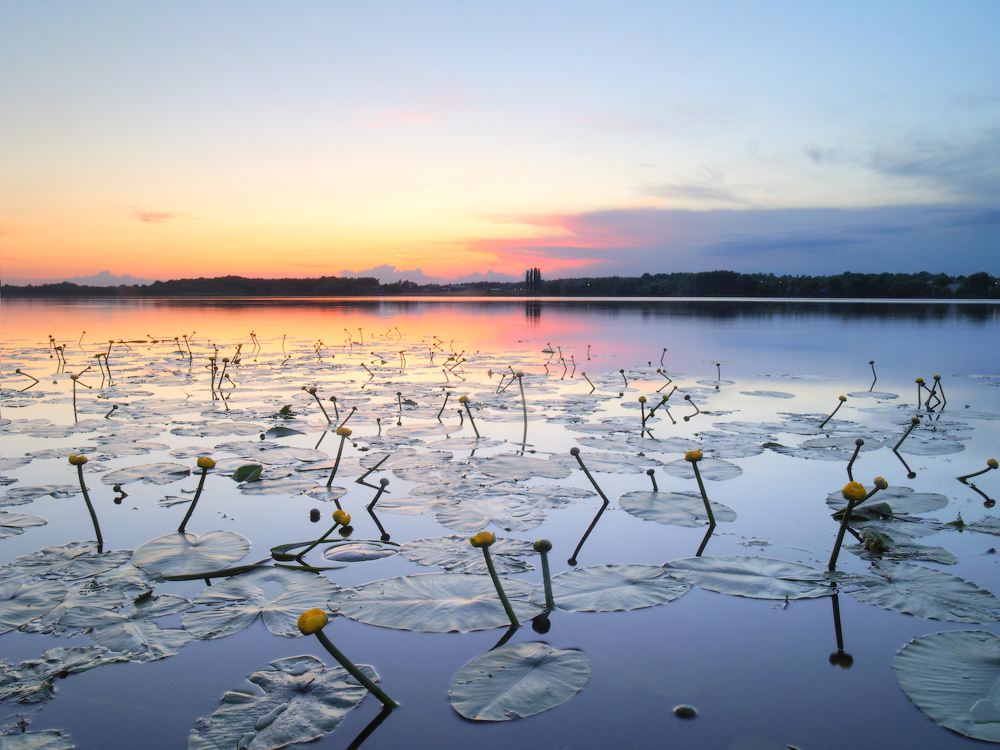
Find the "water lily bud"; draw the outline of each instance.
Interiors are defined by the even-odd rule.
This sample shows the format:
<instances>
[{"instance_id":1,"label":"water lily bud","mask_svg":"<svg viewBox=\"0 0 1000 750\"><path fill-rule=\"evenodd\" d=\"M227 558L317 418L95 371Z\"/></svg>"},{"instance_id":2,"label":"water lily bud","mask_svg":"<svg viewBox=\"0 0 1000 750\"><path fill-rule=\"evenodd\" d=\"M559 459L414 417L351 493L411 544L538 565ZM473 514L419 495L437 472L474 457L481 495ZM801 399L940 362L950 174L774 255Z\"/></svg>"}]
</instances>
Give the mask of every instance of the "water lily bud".
<instances>
[{"instance_id":1,"label":"water lily bud","mask_svg":"<svg viewBox=\"0 0 1000 750\"><path fill-rule=\"evenodd\" d=\"M324 610L316 608L304 612L298 619L297 625L300 631L305 635L311 635L322 629L328 622L328 618Z\"/></svg>"},{"instance_id":2,"label":"water lily bud","mask_svg":"<svg viewBox=\"0 0 1000 750\"><path fill-rule=\"evenodd\" d=\"M70 464L76 466L81 466L88 462L88 458L84 455L71 454L68 459Z\"/></svg>"},{"instance_id":3,"label":"water lily bud","mask_svg":"<svg viewBox=\"0 0 1000 750\"><path fill-rule=\"evenodd\" d=\"M920 418L916 416L912 416L914 417L911 417L911 423L915 425L919 423L920 419Z\"/></svg>"},{"instance_id":4,"label":"water lily bud","mask_svg":"<svg viewBox=\"0 0 1000 750\"><path fill-rule=\"evenodd\" d=\"M71 374L70 376L71 380L75 380L74 381L78 380L79 375L77 374Z\"/></svg>"},{"instance_id":5,"label":"water lily bud","mask_svg":"<svg viewBox=\"0 0 1000 750\"><path fill-rule=\"evenodd\" d=\"M937 374L936 373L933 377L934 380L937 381L941 379L941 375Z\"/></svg>"},{"instance_id":6,"label":"water lily bud","mask_svg":"<svg viewBox=\"0 0 1000 750\"><path fill-rule=\"evenodd\" d=\"M847 398L845 395L841 395L837 398L842 402L846 402Z\"/></svg>"},{"instance_id":7,"label":"water lily bud","mask_svg":"<svg viewBox=\"0 0 1000 750\"><path fill-rule=\"evenodd\" d=\"M308 387L307 392L313 395L315 395L317 391L317 387Z\"/></svg>"},{"instance_id":8,"label":"water lily bud","mask_svg":"<svg viewBox=\"0 0 1000 750\"><path fill-rule=\"evenodd\" d=\"M522 371L518 371L516 372L515 373L515 377L520 379L524 377L524 373Z\"/></svg>"},{"instance_id":9,"label":"water lily bud","mask_svg":"<svg viewBox=\"0 0 1000 750\"><path fill-rule=\"evenodd\" d=\"M338 509L333 512L333 520L340 524L345 526L349 524L351 519L350 515L341 509Z\"/></svg>"},{"instance_id":10,"label":"water lily bud","mask_svg":"<svg viewBox=\"0 0 1000 750\"><path fill-rule=\"evenodd\" d=\"M997 459L992 458L987 460L987 465L992 469L997 469L999 464L998 463Z\"/></svg>"},{"instance_id":11,"label":"water lily bud","mask_svg":"<svg viewBox=\"0 0 1000 750\"><path fill-rule=\"evenodd\" d=\"M460 403L465 404L469 401L468 397L467 395L463 395L458 398Z\"/></svg>"},{"instance_id":12,"label":"water lily bud","mask_svg":"<svg viewBox=\"0 0 1000 750\"><path fill-rule=\"evenodd\" d=\"M639 396L637 400L641 403L646 403L647 400L645 396Z\"/></svg>"},{"instance_id":13,"label":"water lily bud","mask_svg":"<svg viewBox=\"0 0 1000 750\"><path fill-rule=\"evenodd\" d=\"M695 463L702 460L703 456L702 452L697 450L693 450L685 453L684 459L689 462Z\"/></svg>"},{"instance_id":14,"label":"water lily bud","mask_svg":"<svg viewBox=\"0 0 1000 750\"><path fill-rule=\"evenodd\" d=\"M874 486L880 490L884 490L888 488L888 484L886 480L882 477L876 477L874 480Z\"/></svg>"},{"instance_id":15,"label":"water lily bud","mask_svg":"<svg viewBox=\"0 0 1000 750\"><path fill-rule=\"evenodd\" d=\"M574 446L569 451L570 455L575 456L579 455L580 451L580 449L579 448Z\"/></svg>"},{"instance_id":16,"label":"water lily bud","mask_svg":"<svg viewBox=\"0 0 1000 750\"><path fill-rule=\"evenodd\" d=\"M336 433L338 436L347 437L352 434L352 429L345 426L337 427Z\"/></svg>"},{"instance_id":17,"label":"water lily bud","mask_svg":"<svg viewBox=\"0 0 1000 750\"><path fill-rule=\"evenodd\" d=\"M469 538L470 544L474 547L478 548L487 547L493 544L497 540L494 533L487 531L481 531L474 536Z\"/></svg>"},{"instance_id":18,"label":"water lily bud","mask_svg":"<svg viewBox=\"0 0 1000 750\"><path fill-rule=\"evenodd\" d=\"M864 440L860 438L859 438L855 440L855 445L860 447L860 446L864 445Z\"/></svg>"},{"instance_id":19,"label":"water lily bud","mask_svg":"<svg viewBox=\"0 0 1000 750\"><path fill-rule=\"evenodd\" d=\"M552 547L551 541L545 538L537 540L534 544L534 550L539 553L551 551Z\"/></svg>"},{"instance_id":20,"label":"water lily bud","mask_svg":"<svg viewBox=\"0 0 1000 750\"><path fill-rule=\"evenodd\" d=\"M847 483L842 490L842 496L850 502L857 502L863 499L867 494L867 492L862 484L858 482L852 481Z\"/></svg>"},{"instance_id":21,"label":"water lily bud","mask_svg":"<svg viewBox=\"0 0 1000 750\"><path fill-rule=\"evenodd\" d=\"M202 469L207 470L215 468L216 462L211 458L206 456L202 456L197 459L197 466Z\"/></svg>"},{"instance_id":22,"label":"water lily bud","mask_svg":"<svg viewBox=\"0 0 1000 750\"><path fill-rule=\"evenodd\" d=\"M923 384L925 382L923 378L921 377L919 377L915 379L915 383L919 384Z\"/></svg>"}]
</instances>

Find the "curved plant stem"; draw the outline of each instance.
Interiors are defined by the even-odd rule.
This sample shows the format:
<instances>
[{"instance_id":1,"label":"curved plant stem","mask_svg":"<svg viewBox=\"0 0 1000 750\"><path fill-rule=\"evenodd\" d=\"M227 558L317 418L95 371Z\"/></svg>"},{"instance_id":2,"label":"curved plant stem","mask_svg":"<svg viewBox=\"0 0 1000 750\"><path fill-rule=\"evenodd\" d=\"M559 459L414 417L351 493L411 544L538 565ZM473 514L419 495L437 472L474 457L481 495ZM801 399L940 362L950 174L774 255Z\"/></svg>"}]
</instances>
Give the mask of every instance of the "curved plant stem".
<instances>
[{"instance_id":1,"label":"curved plant stem","mask_svg":"<svg viewBox=\"0 0 1000 750\"><path fill-rule=\"evenodd\" d=\"M399 705L383 691L341 652L328 638L321 629L315 632L317 639L338 662L345 669L377 698L387 708L394 708Z\"/></svg>"},{"instance_id":2,"label":"curved plant stem","mask_svg":"<svg viewBox=\"0 0 1000 750\"><path fill-rule=\"evenodd\" d=\"M92 520L97 540L99 554L103 552L103 539L96 514L88 493L83 475L83 469L82 465L77 465L79 481L84 498L90 515Z\"/></svg>"},{"instance_id":3,"label":"curved plant stem","mask_svg":"<svg viewBox=\"0 0 1000 750\"><path fill-rule=\"evenodd\" d=\"M492 561L488 546L483 546L482 548L484 555L485 561L499 597L512 626L519 627L520 624L503 589Z\"/></svg>"},{"instance_id":4,"label":"curved plant stem","mask_svg":"<svg viewBox=\"0 0 1000 750\"><path fill-rule=\"evenodd\" d=\"M185 533L186 524L190 518L198 501L204 485L208 469L202 469L202 473L199 482L195 495L178 529L178 533Z\"/></svg>"},{"instance_id":5,"label":"curved plant stem","mask_svg":"<svg viewBox=\"0 0 1000 750\"><path fill-rule=\"evenodd\" d=\"M692 467L702 496L709 520L709 525L713 528L716 524L714 514L710 505L697 462L692 462Z\"/></svg>"}]
</instances>

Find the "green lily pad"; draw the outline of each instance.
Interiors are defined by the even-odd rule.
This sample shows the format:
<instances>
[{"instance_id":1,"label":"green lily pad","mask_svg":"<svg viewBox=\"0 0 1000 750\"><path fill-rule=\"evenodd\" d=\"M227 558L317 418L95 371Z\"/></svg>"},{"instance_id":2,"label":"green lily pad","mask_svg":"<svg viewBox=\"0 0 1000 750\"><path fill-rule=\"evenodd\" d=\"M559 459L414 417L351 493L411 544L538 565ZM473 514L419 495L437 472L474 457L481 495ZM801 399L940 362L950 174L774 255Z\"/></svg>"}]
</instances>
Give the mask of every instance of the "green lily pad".
<instances>
[{"instance_id":1,"label":"green lily pad","mask_svg":"<svg viewBox=\"0 0 1000 750\"><path fill-rule=\"evenodd\" d=\"M448 573L409 576L377 581L337 592L330 597L329 607L336 612L359 621L384 627L425 632L466 632L508 626L510 622L489 576ZM540 607L518 599L530 595L535 585L511 579L501 579L504 589L519 620L526 621L542 612Z\"/></svg>"},{"instance_id":2,"label":"green lily pad","mask_svg":"<svg viewBox=\"0 0 1000 750\"><path fill-rule=\"evenodd\" d=\"M577 650L554 650L545 643L522 643L497 648L473 659L463 666L453 680L449 693L449 698L454 709L465 718L480 721L505 721L530 716L562 704L574 696L586 684L590 674L590 662L583 653Z\"/></svg>"},{"instance_id":3,"label":"green lily pad","mask_svg":"<svg viewBox=\"0 0 1000 750\"><path fill-rule=\"evenodd\" d=\"M554 576L551 580L553 599L557 608L569 611L623 611L659 605L677 598L689 590L691 586L667 575L661 566L625 564L621 565L606 565L572 570ZM540 605L544 605L544 592L537 588L530 599Z\"/></svg>"},{"instance_id":4,"label":"green lily pad","mask_svg":"<svg viewBox=\"0 0 1000 750\"><path fill-rule=\"evenodd\" d=\"M271 662L273 669L254 672L247 680L260 690L239 689L225 693L219 708L209 716L199 719L189 736L187 750L219 750L238 747L256 750L275 750L290 744L312 741L333 730L353 708L359 704L369 691L359 684L342 667L327 668L313 656L297 656ZM379 677L369 665L358 666L374 682Z\"/></svg>"},{"instance_id":5,"label":"green lily pad","mask_svg":"<svg viewBox=\"0 0 1000 750\"><path fill-rule=\"evenodd\" d=\"M997 691L998 679L997 654L1000 649L1000 636L982 631L953 631L933 634L913 640L898 653L894 666L897 678L904 692L921 710L940 725L966 736L990 742L1000 742L1000 708Z\"/></svg>"},{"instance_id":6,"label":"green lily pad","mask_svg":"<svg viewBox=\"0 0 1000 750\"><path fill-rule=\"evenodd\" d=\"M36 732L26 732L0 736L0 750L73 750L73 745L70 739L57 730L44 730Z\"/></svg>"},{"instance_id":7,"label":"green lily pad","mask_svg":"<svg viewBox=\"0 0 1000 750\"><path fill-rule=\"evenodd\" d=\"M907 487L890 487L878 492L868 501L855 508L859 510L878 501L887 504L891 510L893 515L906 515L929 512L946 507L949 502L947 497L937 493L919 493ZM827 505L837 510L845 509L848 501L842 496L842 491L838 490L829 494L826 500ZM870 492L873 487L866 485L866 491Z\"/></svg>"},{"instance_id":8,"label":"green lily pad","mask_svg":"<svg viewBox=\"0 0 1000 750\"><path fill-rule=\"evenodd\" d=\"M668 562L663 566L667 573L687 583L724 594L765 599L796 599L828 596L834 593L824 572L801 564L766 558L734 556L696 557Z\"/></svg>"},{"instance_id":9,"label":"green lily pad","mask_svg":"<svg viewBox=\"0 0 1000 750\"><path fill-rule=\"evenodd\" d=\"M43 652L40 659L26 661L15 667L0 661L0 702L15 702L21 704L35 704L50 700L55 694L53 683L56 677L63 677L112 663L127 661L127 657L120 654L109 654L105 648L92 647L55 648Z\"/></svg>"}]
</instances>

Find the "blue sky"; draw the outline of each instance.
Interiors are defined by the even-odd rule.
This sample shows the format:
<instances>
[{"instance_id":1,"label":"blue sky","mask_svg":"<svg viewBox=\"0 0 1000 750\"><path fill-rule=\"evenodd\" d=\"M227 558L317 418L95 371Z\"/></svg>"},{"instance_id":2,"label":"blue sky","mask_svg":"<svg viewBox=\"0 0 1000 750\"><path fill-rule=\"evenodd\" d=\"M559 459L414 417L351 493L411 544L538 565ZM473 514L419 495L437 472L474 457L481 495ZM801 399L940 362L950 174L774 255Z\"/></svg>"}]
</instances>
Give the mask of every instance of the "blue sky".
<instances>
[{"instance_id":1,"label":"blue sky","mask_svg":"<svg viewBox=\"0 0 1000 750\"><path fill-rule=\"evenodd\" d=\"M546 277L710 270L812 274L891 271L1000 274L1000 2L625 2L395 2L87 2L29 3L0 0L0 269L4 280L87 276L102 270L144 278L223 275L316 276L383 268L412 279L519 275L537 265Z\"/></svg>"}]
</instances>

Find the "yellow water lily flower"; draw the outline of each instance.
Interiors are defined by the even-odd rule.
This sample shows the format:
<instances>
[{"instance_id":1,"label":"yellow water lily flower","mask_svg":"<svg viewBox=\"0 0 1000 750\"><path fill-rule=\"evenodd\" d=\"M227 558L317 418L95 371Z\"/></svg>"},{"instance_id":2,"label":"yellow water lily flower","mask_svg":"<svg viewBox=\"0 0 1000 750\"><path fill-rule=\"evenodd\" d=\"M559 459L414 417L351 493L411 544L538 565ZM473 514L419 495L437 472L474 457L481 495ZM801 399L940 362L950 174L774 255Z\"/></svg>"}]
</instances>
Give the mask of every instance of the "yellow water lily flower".
<instances>
[{"instance_id":1,"label":"yellow water lily flower","mask_svg":"<svg viewBox=\"0 0 1000 750\"><path fill-rule=\"evenodd\" d=\"M300 631L305 635L311 635L322 629L328 622L328 618L324 610L316 608L304 612L298 619L297 625Z\"/></svg>"},{"instance_id":2,"label":"yellow water lily flower","mask_svg":"<svg viewBox=\"0 0 1000 750\"><path fill-rule=\"evenodd\" d=\"M487 547L493 544L497 540L494 533L487 531L481 531L474 536L469 538L470 544L474 547L478 548Z\"/></svg>"},{"instance_id":3,"label":"yellow water lily flower","mask_svg":"<svg viewBox=\"0 0 1000 750\"><path fill-rule=\"evenodd\" d=\"M847 483L842 490L842 496L850 502L859 502L867 496L867 492L862 484L858 482L852 481Z\"/></svg>"},{"instance_id":4,"label":"yellow water lily flower","mask_svg":"<svg viewBox=\"0 0 1000 750\"><path fill-rule=\"evenodd\" d=\"M695 463L702 460L703 456L702 452L697 450L693 450L685 453L684 459L689 462Z\"/></svg>"},{"instance_id":5,"label":"yellow water lily flower","mask_svg":"<svg viewBox=\"0 0 1000 750\"><path fill-rule=\"evenodd\" d=\"M351 516L347 513L341 509L339 509L333 512L333 520L342 525L345 526L349 525L351 520Z\"/></svg>"},{"instance_id":6,"label":"yellow water lily flower","mask_svg":"<svg viewBox=\"0 0 1000 750\"><path fill-rule=\"evenodd\" d=\"M216 462L211 458L206 456L202 456L197 459L197 465L199 468L207 470L215 468Z\"/></svg>"},{"instance_id":7,"label":"yellow water lily flower","mask_svg":"<svg viewBox=\"0 0 1000 750\"><path fill-rule=\"evenodd\" d=\"M81 466L88 462L88 458L84 455L71 454L68 459L70 464L76 466Z\"/></svg>"}]
</instances>

